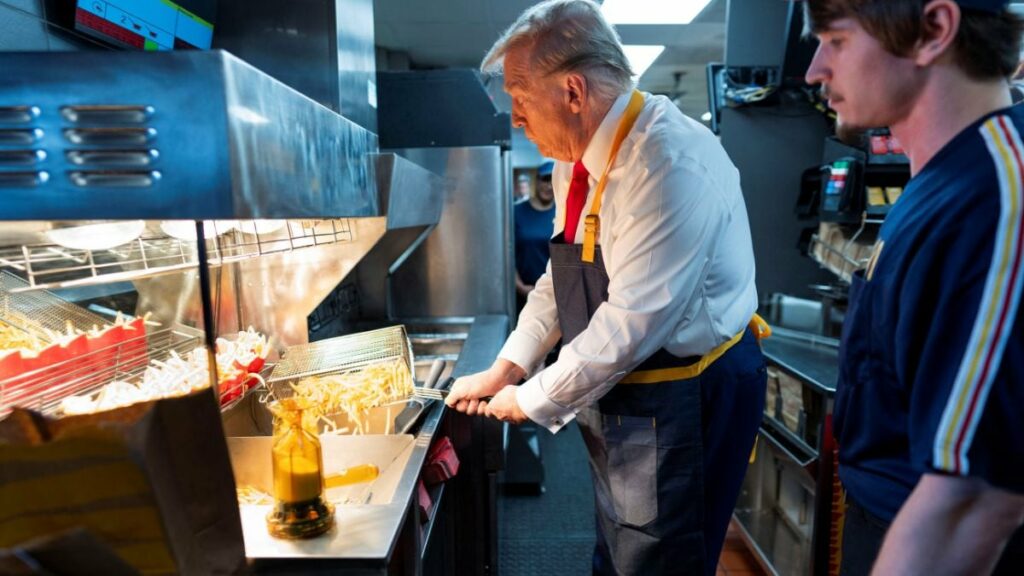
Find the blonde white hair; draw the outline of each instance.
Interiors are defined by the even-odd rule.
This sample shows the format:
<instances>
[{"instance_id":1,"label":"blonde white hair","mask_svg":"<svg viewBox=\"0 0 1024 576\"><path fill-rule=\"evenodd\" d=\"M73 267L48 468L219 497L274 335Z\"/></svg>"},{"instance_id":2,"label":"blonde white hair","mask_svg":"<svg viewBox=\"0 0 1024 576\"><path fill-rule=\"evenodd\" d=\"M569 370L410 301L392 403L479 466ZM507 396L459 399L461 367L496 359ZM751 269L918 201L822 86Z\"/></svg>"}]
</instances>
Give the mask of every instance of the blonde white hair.
<instances>
[{"instance_id":1,"label":"blonde white hair","mask_svg":"<svg viewBox=\"0 0 1024 576\"><path fill-rule=\"evenodd\" d=\"M488 52L480 65L483 73L502 73L505 55L513 48L524 46L532 48L532 63L545 75L569 72L581 73L599 95L611 99L633 88L633 72L625 55L618 34L604 18L598 5L589 0L547 0L528 9L505 31Z\"/></svg>"}]
</instances>

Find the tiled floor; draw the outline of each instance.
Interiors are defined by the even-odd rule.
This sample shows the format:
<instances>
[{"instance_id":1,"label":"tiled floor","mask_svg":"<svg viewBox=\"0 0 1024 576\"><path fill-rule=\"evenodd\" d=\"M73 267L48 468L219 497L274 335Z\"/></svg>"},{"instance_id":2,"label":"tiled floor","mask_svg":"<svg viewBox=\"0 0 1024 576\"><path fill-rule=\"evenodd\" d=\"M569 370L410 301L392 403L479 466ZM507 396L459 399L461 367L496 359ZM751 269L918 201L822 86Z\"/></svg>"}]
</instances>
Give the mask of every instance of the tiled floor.
<instances>
[{"instance_id":1,"label":"tiled floor","mask_svg":"<svg viewBox=\"0 0 1024 576\"><path fill-rule=\"evenodd\" d=\"M744 543L735 524L730 526L720 559L716 576L765 576L764 572Z\"/></svg>"},{"instance_id":2,"label":"tiled floor","mask_svg":"<svg viewBox=\"0 0 1024 576\"><path fill-rule=\"evenodd\" d=\"M499 575L504 576L535 576L553 574L569 576L587 576L591 573L590 563L594 542L593 497L584 444L573 422L570 428L553 436L545 432L540 435L546 478L545 494L527 496L503 494L499 501ZM718 576L764 576L763 572L741 538L737 528L731 526L718 567Z\"/></svg>"},{"instance_id":3,"label":"tiled floor","mask_svg":"<svg viewBox=\"0 0 1024 576\"><path fill-rule=\"evenodd\" d=\"M543 576L557 574L567 576L589 576L594 540L594 518L593 495L587 461L586 448L574 422L568 428L553 436L545 431L539 434L546 478L546 491L540 495L517 495L503 494L499 500L499 576Z\"/></svg>"}]
</instances>

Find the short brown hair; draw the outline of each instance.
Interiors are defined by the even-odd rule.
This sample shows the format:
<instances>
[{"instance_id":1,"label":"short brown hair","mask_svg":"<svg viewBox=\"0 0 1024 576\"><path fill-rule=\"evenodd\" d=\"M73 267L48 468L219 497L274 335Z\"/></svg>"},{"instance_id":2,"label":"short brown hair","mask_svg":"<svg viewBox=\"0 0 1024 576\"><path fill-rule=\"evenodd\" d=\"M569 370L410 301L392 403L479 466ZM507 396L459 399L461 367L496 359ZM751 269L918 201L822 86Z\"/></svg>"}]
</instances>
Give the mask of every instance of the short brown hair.
<instances>
[{"instance_id":1,"label":"short brown hair","mask_svg":"<svg viewBox=\"0 0 1024 576\"><path fill-rule=\"evenodd\" d=\"M825 31L836 19L851 18L856 20L867 32L880 41L885 49L896 56L907 56L924 32L924 7L931 0L806 0L805 5L805 20L809 32ZM959 29L953 45L955 63L970 77L976 80L989 80L1011 77L1018 68L1024 21L1008 9L993 13L975 9L961 8L962 15Z\"/></svg>"}]
</instances>

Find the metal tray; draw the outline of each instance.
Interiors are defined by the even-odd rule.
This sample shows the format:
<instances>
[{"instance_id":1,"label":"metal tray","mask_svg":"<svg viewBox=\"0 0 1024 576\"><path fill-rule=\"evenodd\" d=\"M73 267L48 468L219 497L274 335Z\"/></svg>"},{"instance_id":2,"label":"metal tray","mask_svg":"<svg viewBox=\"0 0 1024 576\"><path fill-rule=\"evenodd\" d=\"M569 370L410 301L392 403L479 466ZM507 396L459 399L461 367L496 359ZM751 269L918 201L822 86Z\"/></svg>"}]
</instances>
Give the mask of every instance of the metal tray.
<instances>
[{"instance_id":1,"label":"metal tray","mask_svg":"<svg viewBox=\"0 0 1024 576\"><path fill-rule=\"evenodd\" d=\"M380 471L379 476L371 482L327 489L326 495L332 502L354 504L389 504L392 500L405 466L412 452L414 437L407 435L370 435L361 437L329 436L320 438L325 476L362 464L374 464ZM227 437L227 444L237 485L250 485L267 494L273 494L272 486L271 451L274 437L268 436L252 437Z\"/></svg>"}]
</instances>

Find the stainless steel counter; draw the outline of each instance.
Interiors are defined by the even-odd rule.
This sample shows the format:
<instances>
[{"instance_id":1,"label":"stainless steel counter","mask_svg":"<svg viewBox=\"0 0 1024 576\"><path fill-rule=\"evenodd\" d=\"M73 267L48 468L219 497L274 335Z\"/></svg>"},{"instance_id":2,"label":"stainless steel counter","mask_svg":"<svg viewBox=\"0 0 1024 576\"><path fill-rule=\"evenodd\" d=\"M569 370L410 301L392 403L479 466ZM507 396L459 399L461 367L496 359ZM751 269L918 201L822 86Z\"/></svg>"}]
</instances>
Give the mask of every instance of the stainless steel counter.
<instances>
[{"instance_id":1,"label":"stainless steel counter","mask_svg":"<svg viewBox=\"0 0 1024 576\"><path fill-rule=\"evenodd\" d=\"M832 339L777 328L773 328L773 335L762 342L763 352L768 360L789 371L804 381L814 386L830 396L834 395L838 378L838 342Z\"/></svg>"},{"instance_id":2,"label":"stainless steel counter","mask_svg":"<svg viewBox=\"0 0 1024 576\"><path fill-rule=\"evenodd\" d=\"M412 452L402 472L390 502L374 505L338 505L336 509L337 526L325 536L304 541L275 540L266 536L265 508L250 507L241 514L246 543L246 553L255 572L282 572L305 573L324 570L334 573L357 573L361 574L392 573L389 569L397 552L407 556L400 561L404 567L399 573L417 573L406 562L417 562L423 545L418 530L409 530L409 513L418 517L414 510L417 484L429 450L446 412L445 404L436 401L429 409L414 437ZM473 318L467 337L451 374L458 376L488 368L500 349L508 332L508 319L504 316L480 316ZM399 550L399 540L409 533L414 534L415 550ZM428 522L424 533L428 534L432 522Z\"/></svg>"},{"instance_id":3,"label":"stainless steel counter","mask_svg":"<svg viewBox=\"0 0 1024 576\"><path fill-rule=\"evenodd\" d=\"M773 335L762 342L763 351L769 365L766 407L753 460L748 469L734 515L743 535L766 572L775 575L826 573L832 478L831 440L827 436L825 423L830 413L838 376L838 342L834 339L773 327Z\"/></svg>"}]
</instances>

